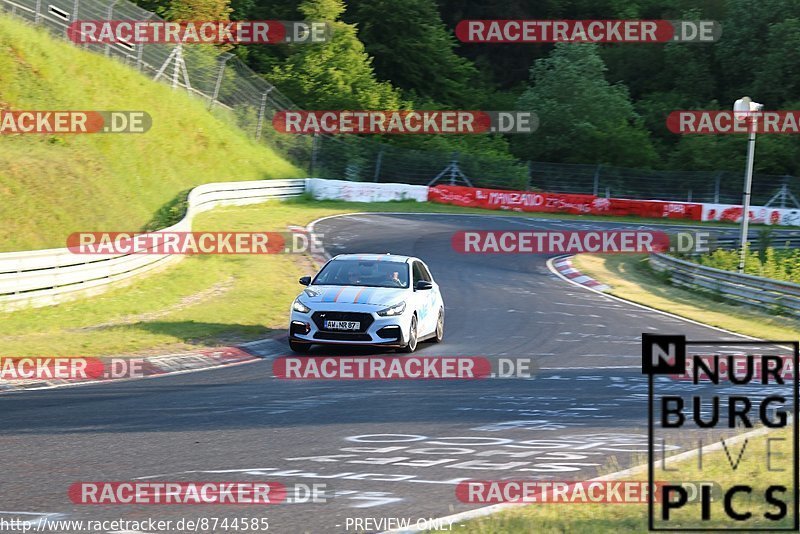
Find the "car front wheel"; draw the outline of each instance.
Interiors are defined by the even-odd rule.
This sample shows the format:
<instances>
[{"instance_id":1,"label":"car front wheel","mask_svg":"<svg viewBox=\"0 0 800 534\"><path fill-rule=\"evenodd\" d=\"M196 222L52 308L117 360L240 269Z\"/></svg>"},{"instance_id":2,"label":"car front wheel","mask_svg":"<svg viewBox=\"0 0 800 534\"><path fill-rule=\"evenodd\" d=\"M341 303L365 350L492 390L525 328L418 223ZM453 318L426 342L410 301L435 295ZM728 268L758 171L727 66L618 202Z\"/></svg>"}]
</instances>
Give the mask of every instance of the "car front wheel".
<instances>
[{"instance_id":1,"label":"car front wheel","mask_svg":"<svg viewBox=\"0 0 800 534\"><path fill-rule=\"evenodd\" d=\"M409 330L409 334L408 341L405 347L401 350L406 353L411 353L415 351L417 347L417 320L416 316L412 316L411 323Z\"/></svg>"}]
</instances>

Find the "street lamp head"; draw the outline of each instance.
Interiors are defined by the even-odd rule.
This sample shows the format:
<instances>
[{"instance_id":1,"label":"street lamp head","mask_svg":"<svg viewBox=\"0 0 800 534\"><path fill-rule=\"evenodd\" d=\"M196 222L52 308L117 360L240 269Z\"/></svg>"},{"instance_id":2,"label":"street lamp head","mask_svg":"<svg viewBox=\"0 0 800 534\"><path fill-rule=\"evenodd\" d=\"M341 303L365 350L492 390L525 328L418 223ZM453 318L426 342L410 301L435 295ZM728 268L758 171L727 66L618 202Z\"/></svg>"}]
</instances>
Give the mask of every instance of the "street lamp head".
<instances>
[{"instance_id":1,"label":"street lamp head","mask_svg":"<svg viewBox=\"0 0 800 534\"><path fill-rule=\"evenodd\" d=\"M764 108L763 104L752 101L750 97L745 96L743 98L736 100L733 107L734 115L737 120L745 120L751 113L760 111Z\"/></svg>"}]
</instances>

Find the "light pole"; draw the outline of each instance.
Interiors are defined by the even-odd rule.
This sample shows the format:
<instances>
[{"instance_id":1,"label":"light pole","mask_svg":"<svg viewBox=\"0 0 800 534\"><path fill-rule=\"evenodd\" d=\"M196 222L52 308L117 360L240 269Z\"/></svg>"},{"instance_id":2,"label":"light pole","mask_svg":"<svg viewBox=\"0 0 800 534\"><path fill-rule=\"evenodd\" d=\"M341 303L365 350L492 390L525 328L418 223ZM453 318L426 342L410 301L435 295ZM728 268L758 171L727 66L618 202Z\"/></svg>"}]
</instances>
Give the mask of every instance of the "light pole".
<instances>
[{"instance_id":1,"label":"light pole","mask_svg":"<svg viewBox=\"0 0 800 534\"><path fill-rule=\"evenodd\" d=\"M752 101L749 97L744 97L735 101L733 108L736 120L747 120L749 124L748 150L743 197L743 208L740 239L740 258L738 268L738 273L743 274L744 272L746 259L746 247L748 234L749 214L754 158L754 152L756 136L756 118L751 114L763 110L763 105Z\"/></svg>"}]
</instances>

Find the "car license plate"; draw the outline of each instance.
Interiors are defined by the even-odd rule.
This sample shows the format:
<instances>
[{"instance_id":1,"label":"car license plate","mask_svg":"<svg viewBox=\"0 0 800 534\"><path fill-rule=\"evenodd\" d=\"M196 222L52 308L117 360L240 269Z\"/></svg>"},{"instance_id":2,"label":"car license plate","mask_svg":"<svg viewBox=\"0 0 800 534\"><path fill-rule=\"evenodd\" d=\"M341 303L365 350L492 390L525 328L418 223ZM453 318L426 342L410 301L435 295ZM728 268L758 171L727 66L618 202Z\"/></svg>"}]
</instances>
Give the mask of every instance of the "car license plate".
<instances>
[{"instance_id":1,"label":"car license plate","mask_svg":"<svg viewBox=\"0 0 800 534\"><path fill-rule=\"evenodd\" d=\"M326 320L324 323L326 329L345 330L360 330L360 322L350 321Z\"/></svg>"}]
</instances>

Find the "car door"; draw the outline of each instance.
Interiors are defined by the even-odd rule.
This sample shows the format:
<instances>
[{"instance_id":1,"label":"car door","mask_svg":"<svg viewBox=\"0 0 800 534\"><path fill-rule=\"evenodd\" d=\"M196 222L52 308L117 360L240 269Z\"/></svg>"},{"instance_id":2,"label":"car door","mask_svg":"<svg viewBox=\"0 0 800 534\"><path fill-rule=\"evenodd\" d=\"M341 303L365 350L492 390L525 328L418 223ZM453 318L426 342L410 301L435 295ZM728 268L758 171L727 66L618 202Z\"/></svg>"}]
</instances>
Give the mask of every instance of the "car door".
<instances>
[{"instance_id":1,"label":"car door","mask_svg":"<svg viewBox=\"0 0 800 534\"><path fill-rule=\"evenodd\" d=\"M430 290L414 290L415 298L419 321L418 335L423 336L429 334L435 330L437 308L436 310L435 306L437 299L436 291L432 289ZM432 277L422 262L415 260L412 267L413 281L413 287L416 288L417 281L428 281L433 283Z\"/></svg>"}]
</instances>

